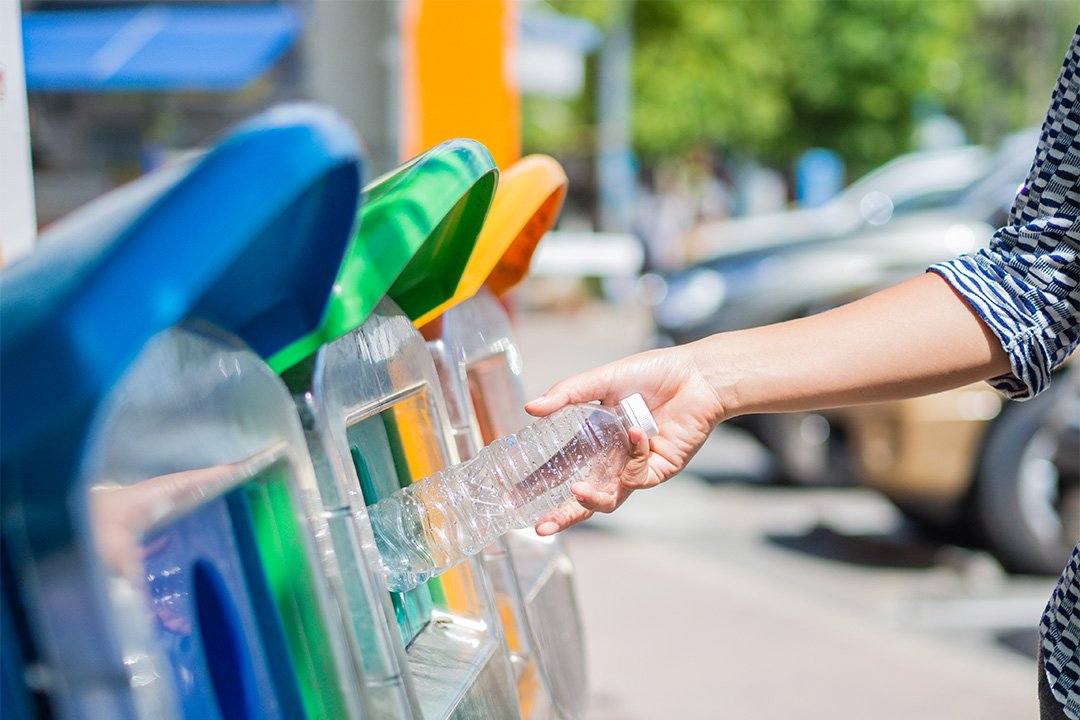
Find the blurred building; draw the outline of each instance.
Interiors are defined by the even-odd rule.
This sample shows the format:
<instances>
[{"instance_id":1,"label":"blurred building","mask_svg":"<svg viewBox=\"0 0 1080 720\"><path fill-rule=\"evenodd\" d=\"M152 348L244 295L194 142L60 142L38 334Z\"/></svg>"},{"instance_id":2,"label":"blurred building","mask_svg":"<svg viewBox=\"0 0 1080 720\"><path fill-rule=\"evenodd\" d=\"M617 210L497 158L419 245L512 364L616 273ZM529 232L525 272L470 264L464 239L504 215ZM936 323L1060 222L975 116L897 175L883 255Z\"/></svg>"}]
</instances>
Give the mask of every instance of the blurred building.
<instances>
[{"instance_id":1,"label":"blurred building","mask_svg":"<svg viewBox=\"0 0 1080 720\"><path fill-rule=\"evenodd\" d=\"M424 0L282 0L275 2L236 0L201 6L175 0L164 2L27 0L21 4L38 222L43 225L110 189L210 140L219 130L276 102L307 98L328 103L352 121L363 137L370 160L369 177L394 167L419 142L438 142L415 132L418 77L425 72L416 46L425 28L416 20ZM591 24L518 3L465 4L457 4L454 32L438 28L450 46L459 35L499 8L512 23L495 14L496 31L505 34L503 48L512 48L508 92L579 93L584 81L584 55L598 47L601 36ZM496 152L506 142L467 131ZM445 107L443 119L461 115L471 101L463 97L464 106ZM446 56L455 63L468 62L468 54L459 48ZM442 5L431 5L424 12L445 11ZM473 84L490 91L492 80ZM521 139L509 139L517 154ZM424 110L425 122L436 114Z\"/></svg>"}]
</instances>

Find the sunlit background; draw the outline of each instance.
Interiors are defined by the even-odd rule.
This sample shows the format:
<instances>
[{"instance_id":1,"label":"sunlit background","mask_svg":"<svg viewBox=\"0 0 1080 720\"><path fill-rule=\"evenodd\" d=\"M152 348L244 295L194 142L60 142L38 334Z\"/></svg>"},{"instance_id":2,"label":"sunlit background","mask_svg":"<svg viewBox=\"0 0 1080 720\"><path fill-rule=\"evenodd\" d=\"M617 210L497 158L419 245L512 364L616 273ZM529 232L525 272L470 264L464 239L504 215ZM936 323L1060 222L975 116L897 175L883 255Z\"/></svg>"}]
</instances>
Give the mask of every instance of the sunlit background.
<instances>
[{"instance_id":1,"label":"sunlit background","mask_svg":"<svg viewBox=\"0 0 1080 720\"><path fill-rule=\"evenodd\" d=\"M1080 15L1073 0L509 0L494 51L504 53L508 104L492 106L515 123L503 157L544 152L562 162L570 190L557 227L540 245L531 277L508 298L525 364L526 391L535 396L562 377L628 353L820 312L921 272L929 265L985 245L1026 177L1054 81ZM748 417L720 428L683 476L568 534L589 652L590 718L613 720L668 718L1035 718L1035 631L1043 603L1080 530L1080 435L1076 377L1065 370L1044 398L1010 407L983 384L908 402L797 415ZM169 24L168 11L188 3L21 1L35 209L39 229L113 188L191 153L240 119L286 99L329 102L354 123L370 154L369 179L418 152L417 98L436 98L405 58L426 31L409 24L419 2L333 0L212 3L201 20L216 33L236 33L235 53L208 57L166 45L156 49L162 72L151 81L125 82L123 65ZM131 13L91 66L79 65L76 28L62 26L49 14L102 7ZM454 22L439 28L448 67L477 40L465 27L476 3L457 2ZM445 93L426 113L452 118L478 99ZM66 45L49 45L50 33L69 33Z\"/></svg>"}]
</instances>

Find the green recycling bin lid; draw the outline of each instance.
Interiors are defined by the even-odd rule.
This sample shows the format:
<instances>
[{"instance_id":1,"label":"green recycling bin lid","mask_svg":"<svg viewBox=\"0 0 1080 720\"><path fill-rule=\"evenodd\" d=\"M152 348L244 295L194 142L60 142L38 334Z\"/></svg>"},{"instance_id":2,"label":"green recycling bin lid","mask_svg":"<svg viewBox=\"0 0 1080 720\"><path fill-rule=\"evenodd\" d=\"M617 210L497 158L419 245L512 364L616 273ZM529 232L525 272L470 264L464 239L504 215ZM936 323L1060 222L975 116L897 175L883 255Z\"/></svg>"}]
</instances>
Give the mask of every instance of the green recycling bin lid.
<instances>
[{"instance_id":1,"label":"green recycling bin lid","mask_svg":"<svg viewBox=\"0 0 1080 720\"><path fill-rule=\"evenodd\" d=\"M314 353L321 346L359 328L383 296L389 294L412 320L421 316L453 296L471 254L495 193L499 172L488 150L480 143L466 138L445 141L375 180L363 189L363 201L355 230L345 254L322 322L315 330L288 345L270 358L269 364L279 374Z\"/></svg>"}]
</instances>

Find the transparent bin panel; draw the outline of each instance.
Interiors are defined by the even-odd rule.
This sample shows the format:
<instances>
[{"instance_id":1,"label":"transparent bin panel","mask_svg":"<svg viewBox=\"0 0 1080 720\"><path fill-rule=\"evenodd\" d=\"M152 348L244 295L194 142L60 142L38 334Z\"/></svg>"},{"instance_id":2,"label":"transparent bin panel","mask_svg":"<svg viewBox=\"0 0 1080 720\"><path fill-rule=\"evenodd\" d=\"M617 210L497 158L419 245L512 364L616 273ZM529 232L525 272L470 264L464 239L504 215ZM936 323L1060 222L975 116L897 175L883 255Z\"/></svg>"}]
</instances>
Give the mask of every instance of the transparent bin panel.
<instances>
[{"instance_id":1,"label":"transparent bin panel","mask_svg":"<svg viewBox=\"0 0 1080 720\"><path fill-rule=\"evenodd\" d=\"M392 614L391 601L378 575L369 564L377 552L369 526L365 527L364 515L357 516L357 507L363 507L358 490L351 489L341 479L345 474L341 459L322 430L327 425L318 419L318 409L310 391L294 395L302 417L305 433L314 463L328 533L319 539L325 544L324 562L334 567L329 574L336 579L332 591L343 620L343 638L355 669L365 710L374 718L414 718L415 700L410 697L403 675L405 656L401 644L392 639L386 616Z\"/></svg>"},{"instance_id":2,"label":"transparent bin panel","mask_svg":"<svg viewBox=\"0 0 1080 720\"><path fill-rule=\"evenodd\" d=\"M303 371L285 373L294 394L307 383L311 388L302 394L327 449L320 483L337 486L324 492L324 498L332 494L347 502L362 556L355 560L372 592L359 602L355 593L344 601L366 606L368 618L382 612L386 631L368 640L358 635L351 640L355 646L373 645L374 661L387 665L402 660L398 678L388 677L384 689L408 702L414 717L430 718L470 717L519 718L509 659L483 564L473 559L406 593L389 593L379 569L378 556L365 506L413 481L421 479L457 461L457 452L448 441L449 427L436 373L422 337L393 302L385 298L366 322L355 331L321 348L305 378Z\"/></svg>"},{"instance_id":3,"label":"transparent bin panel","mask_svg":"<svg viewBox=\"0 0 1080 720\"><path fill-rule=\"evenodd\" d=\"M502 540L501 548L497 546L486 552L497 593L514 601L525 637L511 643L520 666L535 661L557 718L583 718L587 702L587 684L583 629L573 584L573 565L561 541L556 537L541 538L531 529L510 531ZM445 368L441 373L448 406L453 409L454 433L461 447L479 442L481 446L521 429L528 421L520 378L522 362L506 313L494 295L485 287L469 300L447 311L442 319L442 339L433 344L437 356L457 362L456 373ZM505 551L510 560L511 572L498 572L499 551ZM535 717L545 717L540 703ZM523 686L519 677L519 694Z\"/></svg>"},{"instance_id":4,"label":"transparent bin panel","mask_svg":"<svg viewBox=\"0 0 1080 720\"><path fill-rule=\"evenodd\" d=\"M113 390L95 418L82 473L89 500L90 562L99 569L106 588L107 617L123 656L115 668L126 675L140 717L258 718L361 717L358 695L349 679L348 658L313 538L326 528L309 527L305 506L314 488L313 473L296 413L280 380L252 353L220 335L201 329L164 331L153 339Z\"/></svg>"},{"instance_id":5,"label":"transparent bin panel","mask_svg":"<svg viewBox=\"0 0 1080 720\"><path fill-rule=\"evenodd\" d=\"M540 673L527 625L528 619L515 568L510 555L506 537L501 537L484 550L482 558L494 591L514 669L519 703L524 718L550 717L540 712L547 694L541 682ZM462 460L473 458L484 443L468 394L461 389L465 387L464 363L451 354L450 348L440 339L428 343L444 392L455 445Z\"/></svg>"}]
</instances>

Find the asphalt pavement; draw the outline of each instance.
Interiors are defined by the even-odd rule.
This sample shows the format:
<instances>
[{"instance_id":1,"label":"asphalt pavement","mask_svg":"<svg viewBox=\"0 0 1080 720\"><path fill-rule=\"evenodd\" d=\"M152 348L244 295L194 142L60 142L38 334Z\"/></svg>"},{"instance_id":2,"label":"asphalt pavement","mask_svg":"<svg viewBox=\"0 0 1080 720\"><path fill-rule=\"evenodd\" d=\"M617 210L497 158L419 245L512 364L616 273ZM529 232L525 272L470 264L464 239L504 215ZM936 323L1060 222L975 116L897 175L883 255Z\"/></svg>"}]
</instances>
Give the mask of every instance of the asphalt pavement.
<instances>
[{"instance_id":1,"label":"asphalt pavement","mask_svg":"<svg viewBox=\"0 0 1080 720\"><path fill-rule=\"evenodd\" d=\"M1020 720L1037 718L1034 654L1037 620L1055 579L1047 577L1011 577L983 550L939 544L920 535L882 498L866 488L780 488L764 482L769 460L760 446L736 431L721 427L685 473L657 489L636 494L615 514L597 517L563 535L577 568L578 591L587 634L591 691L590 720L757 718ZM587 303L554 311L517 311L516 321L525 364L525 389L535 396L559 378L648 346L650 331L646 313L632 307Z\"/></svg>"}]
</instances>

